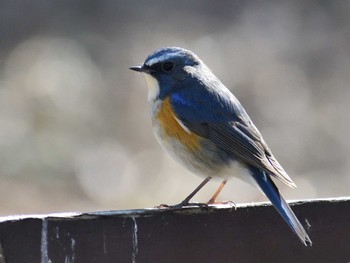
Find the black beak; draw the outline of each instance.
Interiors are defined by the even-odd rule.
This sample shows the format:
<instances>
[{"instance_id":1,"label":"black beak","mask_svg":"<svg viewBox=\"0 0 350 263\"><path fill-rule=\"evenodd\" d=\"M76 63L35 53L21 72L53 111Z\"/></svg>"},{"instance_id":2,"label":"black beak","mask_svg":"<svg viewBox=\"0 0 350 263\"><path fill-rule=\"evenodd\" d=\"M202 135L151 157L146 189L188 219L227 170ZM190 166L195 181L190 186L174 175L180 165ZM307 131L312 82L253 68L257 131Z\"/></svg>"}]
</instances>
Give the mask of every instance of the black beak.
<instances>
[{"instance_id":1,"label":"black beak","mask_svg":"<svg viewBox=\"0 0 350 263\"><path fill-rule=\"evenodd\" d=\"M150 73L154 71L155 70L153 70L148 66L144 64L141 66L135 66L128 68L130 69L137 72L146 73L150 74Z\"/></svg>"},{"instance_id":2,"label":"black beak","mask_svg":"<svg viewBox=\"0 0 350 263\"><path fill-rule=\"evenodd\" d=\"M145 71L143 67L141 66L135 66L128 68L130 69L137 72L144 72Z\"/></svg>"}]
</instances>

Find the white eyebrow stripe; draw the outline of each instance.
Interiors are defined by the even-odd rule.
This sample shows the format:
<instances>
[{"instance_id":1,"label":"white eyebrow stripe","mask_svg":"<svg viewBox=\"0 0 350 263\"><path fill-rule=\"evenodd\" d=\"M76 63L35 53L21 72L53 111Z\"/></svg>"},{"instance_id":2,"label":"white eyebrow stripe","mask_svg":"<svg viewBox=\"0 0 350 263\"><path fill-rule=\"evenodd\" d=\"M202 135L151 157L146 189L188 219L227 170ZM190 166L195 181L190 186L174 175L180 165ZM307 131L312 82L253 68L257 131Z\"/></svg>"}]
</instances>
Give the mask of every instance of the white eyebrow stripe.
<instances>
[{"instance_id":1,"label":"white eyebrow stripe","mask_svg":"<svg viewBox=\"0 0 350 263\"><path fill-rule=\"evenodd\" d=\"M148 66L151 66L158 63L162 61L164 61L174 56L176 54L174 53L167 53L163 55L162 56L153 58L148 61L145 62L147 63L144 63Z\"/></svg>"}]
</instances>

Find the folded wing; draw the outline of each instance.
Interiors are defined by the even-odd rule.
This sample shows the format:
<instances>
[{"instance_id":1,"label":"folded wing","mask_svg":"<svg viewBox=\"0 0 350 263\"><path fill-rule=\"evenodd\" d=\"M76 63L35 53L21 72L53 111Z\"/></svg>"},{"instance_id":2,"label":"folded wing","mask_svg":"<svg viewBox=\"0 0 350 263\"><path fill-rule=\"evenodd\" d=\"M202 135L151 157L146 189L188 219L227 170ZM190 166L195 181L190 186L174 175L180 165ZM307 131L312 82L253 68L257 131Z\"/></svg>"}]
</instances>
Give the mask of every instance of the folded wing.
<instances>
[{"instance_id":1,"label":"folded wing","mask_svg":"<svg viewBox=\"0 0 350 263\"><path fill-rule=\"evenodd\" d=\"M213 95L210 90L201 91L199 100L195 89L192 94L178 92L171 96L171 102L177 116L181 121L190 131L195 133L210 140L223 150L230 154L235 158L254 166L264 171L285 183L291 187L297 187L278 162L263 139L260 133L236 98L224 87L224 93L221 86L220 92Z\"/></svg>"}]
</instances>

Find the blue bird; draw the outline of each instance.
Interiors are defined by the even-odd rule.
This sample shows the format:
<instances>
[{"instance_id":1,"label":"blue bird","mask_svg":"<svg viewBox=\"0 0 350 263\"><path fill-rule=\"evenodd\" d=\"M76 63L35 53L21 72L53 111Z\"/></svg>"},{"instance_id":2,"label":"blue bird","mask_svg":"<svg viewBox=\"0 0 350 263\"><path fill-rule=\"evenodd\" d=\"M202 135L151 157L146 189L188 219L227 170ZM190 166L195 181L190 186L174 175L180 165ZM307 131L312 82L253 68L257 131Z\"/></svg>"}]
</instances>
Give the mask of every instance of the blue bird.
<instances>
[{"instance_id":1,"label":"blue bird","mask_svg":"<svg viewBox=\"0 0 350 263\"><path fill-rule=\"evenodd\" d=\"M208 203L214 203L216 198L230 177L237 176L247 181L252 178L272 203L282 217L305 245L312 244L311 240L303 227L287 203L280 194L271 177L278 179L289 186L295 188L295 184L275 158L256 127L238 100L193 52L177 47L167 47L158 50L148 56L143 65L129 68L135 71L144 73L149 88L148 100L151 107L152 123L155 135L162 148L191 171L198 175L205 176L205 179L179 206L187 205L192 197L212 178L220 178L223 182Z\"/></svg>"}]
</instances>

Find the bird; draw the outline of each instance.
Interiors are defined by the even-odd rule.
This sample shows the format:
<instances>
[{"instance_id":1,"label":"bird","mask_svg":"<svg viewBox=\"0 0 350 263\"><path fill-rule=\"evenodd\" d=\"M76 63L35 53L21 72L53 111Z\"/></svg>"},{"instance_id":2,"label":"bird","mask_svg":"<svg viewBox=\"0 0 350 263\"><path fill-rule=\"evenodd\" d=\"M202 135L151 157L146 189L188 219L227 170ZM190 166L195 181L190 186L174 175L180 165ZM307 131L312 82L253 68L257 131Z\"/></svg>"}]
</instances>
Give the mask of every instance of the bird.
<instances>
[{"instance_id":1,"label":"bird","mask_svg":"<svg viewBox=\"0 0 350 263\"><path fill-rule=\"evenodd\" d=\"M278 212L305 246L312 245L312 242L306 231L288 204L280 193L272 178L278 180L295 189L295 184L276 159L260 133L237 98L212 72L196 54L191 51L178 47L163 47L151 53L141 65L129 68L134 71L143 73L146 79L148 90L148 102L150 106L153 130L156 138L163 149L190 171L205 178L201 184L187 197L179 205L180 207L188 205L193 196L207 183L213 178L217 178L223 181L220 186L208 203L212 205L229 178L235 177L254 182L271 202Z\"/></svg>"}]
</instances>

